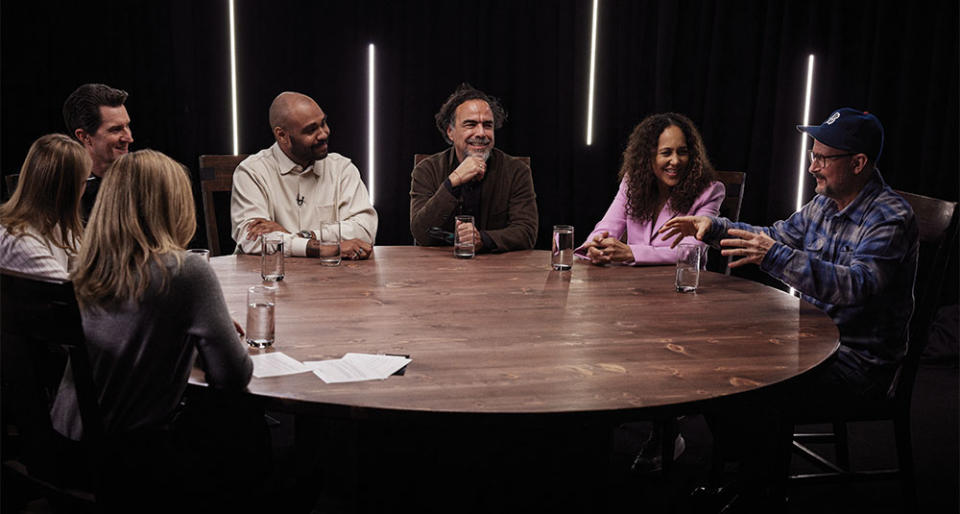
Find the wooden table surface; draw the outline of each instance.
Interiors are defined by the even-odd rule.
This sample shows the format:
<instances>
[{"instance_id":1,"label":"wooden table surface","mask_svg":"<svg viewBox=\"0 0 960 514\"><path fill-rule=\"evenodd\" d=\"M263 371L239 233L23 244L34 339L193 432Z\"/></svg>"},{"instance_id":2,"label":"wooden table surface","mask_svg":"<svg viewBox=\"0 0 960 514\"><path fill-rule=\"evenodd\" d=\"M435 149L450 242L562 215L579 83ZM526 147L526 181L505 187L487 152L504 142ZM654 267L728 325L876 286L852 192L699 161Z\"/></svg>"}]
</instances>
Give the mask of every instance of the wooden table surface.
<instances>
[{"instance_id":1,"label":"wooden table surface","mask_svg":"<svg viewBox=\"0 0 960 514\"><path fill-rule=\"evenodd\" d=\"M376 247L373 259L324 268L314 259L287 258L285 279L279 283L274 351L281 351L300 361L338 358L347 352L405 354L413 358L404 375L385 380L328 385L311 373L251 380L249 390L281 408L361 419L383 415L451 415L488 416L599 415L634 416L667 408L691 408L702 402L778 383L808 371L829 357L838 347L838 331L828 316L800 299L758 283L704 271L697 294L674 292L674 267L598 267L578 261L569 273L551 270L549 252L538 250L455 259L451 248ZM258 256L224 256L211 259L234 319L245 322L245 289L260 282ZM194 372L193 381L202 383L202 373Z\"/></svg>"}]
</instances>

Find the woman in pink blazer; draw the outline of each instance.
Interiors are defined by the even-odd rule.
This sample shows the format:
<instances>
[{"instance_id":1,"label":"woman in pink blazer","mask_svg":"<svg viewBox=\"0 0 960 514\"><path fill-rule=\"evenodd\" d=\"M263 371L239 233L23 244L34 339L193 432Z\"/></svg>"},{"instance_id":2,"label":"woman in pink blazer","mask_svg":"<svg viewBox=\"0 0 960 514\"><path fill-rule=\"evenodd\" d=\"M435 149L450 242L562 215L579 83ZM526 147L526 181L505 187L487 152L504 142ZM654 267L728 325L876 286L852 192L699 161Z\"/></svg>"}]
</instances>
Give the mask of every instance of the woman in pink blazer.
<instances>
[{"instance_id":1,"label":"woman in pink blazer","mask_svg":"<svg viewBox=\"0 0 960 514\"><path fill-rule=\"evenodd\" d=\"M724 185L716 180L716 173L709 160L701 137L693 122L683 115L674 113L664 113L649 116L636 126L628 139L619 176L621 181L618 193L603 218L596 226L587 239L575 252L579 257L600 265L610 263L633 265L673 264L676 260L675 250L670 248L672 241L660 241L656 233L671 217L687 215L717 216L725 193ZM703 246L702 242L688 236L684 241ZM626 242L620 240L626 234Z\"/></svg>"}]
</instances>

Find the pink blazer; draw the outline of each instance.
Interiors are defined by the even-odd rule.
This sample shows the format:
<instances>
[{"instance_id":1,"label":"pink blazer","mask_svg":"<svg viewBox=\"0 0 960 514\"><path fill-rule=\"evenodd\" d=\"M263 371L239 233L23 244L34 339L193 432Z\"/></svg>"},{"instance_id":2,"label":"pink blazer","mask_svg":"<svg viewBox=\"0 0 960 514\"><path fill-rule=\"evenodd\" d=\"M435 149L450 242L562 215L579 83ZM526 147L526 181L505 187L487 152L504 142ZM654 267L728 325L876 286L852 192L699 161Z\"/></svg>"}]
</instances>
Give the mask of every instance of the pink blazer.
<instances>
[{"instance_id":1,"label":"pink blazer","mask_svg":"<svg viewBox=\"0 0 960 514\"><path fill-rule=\"evenodd\" d=\"M676 260L675 250L669 249L673 240L663 241L655 233L671 218L682 215L717 216L725 194L725 186L720 182L712 182L694 202L688 213L674 213L668 202L657 216L653 224L649 221L639 222L627 216L626 211L627 198L626 193L626 184L624 179L621 183L615 198L602 219L586 239L584 244L603 231L607 231L611 237L620 238L626 232L628 245L634 256L634 261L623 263L629 265L643 265L674 264ZM586 250L582 244L575 252L578 257L586 259ZM705 246L693 237L687 237L682 241Z\"/></svg>"}]
</instances>

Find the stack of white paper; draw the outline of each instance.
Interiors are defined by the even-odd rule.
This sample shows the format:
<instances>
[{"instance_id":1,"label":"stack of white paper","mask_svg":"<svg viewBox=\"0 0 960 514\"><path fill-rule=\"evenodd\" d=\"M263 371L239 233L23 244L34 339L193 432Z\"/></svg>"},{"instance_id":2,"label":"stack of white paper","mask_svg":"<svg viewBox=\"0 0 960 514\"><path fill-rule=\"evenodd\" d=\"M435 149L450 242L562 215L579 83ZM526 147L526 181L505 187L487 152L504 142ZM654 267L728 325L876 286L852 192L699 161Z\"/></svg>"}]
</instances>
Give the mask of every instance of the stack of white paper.
<instances>
[{"instance_id":1,"label":"stack of white paper","mask_svg":"<svg viewBox=\"0 0 960 514\"><path fill-rule=\"evenodd\" d=\"M375 354L346 353L341 359L318 361L306 361L303 365L313 370L314 374L327 383L337 383L381 379L385 379L411 362L411 359L402 356Z\"/></svg>"}]
</instances>

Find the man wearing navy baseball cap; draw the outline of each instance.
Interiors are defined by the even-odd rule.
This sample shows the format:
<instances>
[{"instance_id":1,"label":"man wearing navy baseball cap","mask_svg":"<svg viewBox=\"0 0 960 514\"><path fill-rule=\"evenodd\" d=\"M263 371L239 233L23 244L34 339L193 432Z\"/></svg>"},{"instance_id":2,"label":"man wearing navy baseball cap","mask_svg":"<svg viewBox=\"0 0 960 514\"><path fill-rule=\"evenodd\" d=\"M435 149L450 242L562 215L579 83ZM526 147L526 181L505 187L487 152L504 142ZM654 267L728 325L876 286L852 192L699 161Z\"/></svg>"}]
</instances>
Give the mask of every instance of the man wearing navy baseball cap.
<instances>
[{"instance_id":1,"label":"man wearing navy baseball cap","mask_svg":"<svg viewBox=\"0 0 960 514\"><path fill-rule=\"evenodd\" d=\"M816 179L816 196L788 219L776 222L770 227L759 227L715 217L678 217L667 222L661 231L664 239L693 235L712 245L722 247L722 254L740 258L730 264L731 268L755 263L765 272L802 293L802 298L823 310L835 321L840 333L840 349L830 361L773 398L768 410L783 416L802 416L806 413L828 414L853 403L885 398L906 351L909 321L914 307L912 294L917 263L918 229L911 206L885 183L876 165L885 140L882 125L874 114L844 107L831 113L821 125L796 127L814 139L808 172ZM719 427L725 434L731 429L746 437L764 437L755 431L777 432L754 418L747 427L742 419L733 427ZM746 445L753 451L776 453L770 445L766 449L755 440ZM749 407L756 414L756 404Z\"/></svg>"}]
</instances>

